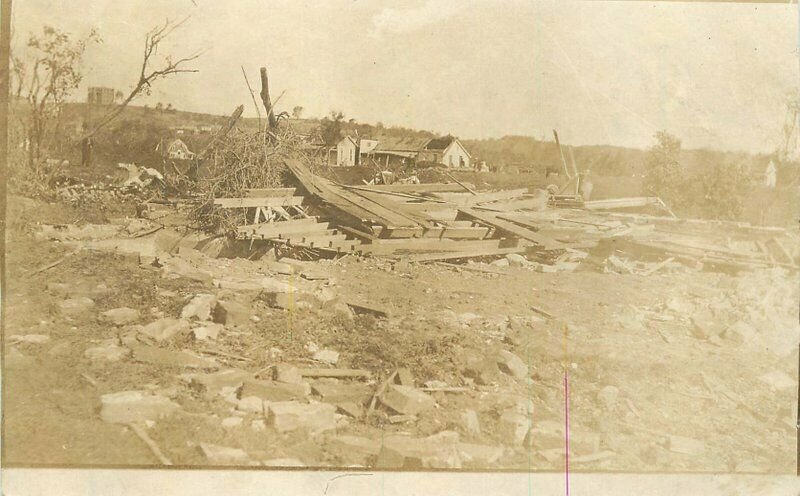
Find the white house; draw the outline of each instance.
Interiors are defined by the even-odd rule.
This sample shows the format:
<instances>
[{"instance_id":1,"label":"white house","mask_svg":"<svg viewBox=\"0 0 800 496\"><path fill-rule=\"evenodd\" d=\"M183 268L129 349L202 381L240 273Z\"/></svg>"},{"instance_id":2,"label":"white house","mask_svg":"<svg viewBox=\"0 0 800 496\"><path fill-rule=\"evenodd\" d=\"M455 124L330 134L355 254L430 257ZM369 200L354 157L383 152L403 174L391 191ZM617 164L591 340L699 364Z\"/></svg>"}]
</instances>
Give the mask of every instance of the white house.
<instances>
[{"instance_id":1,"label":"white house","mask_svg":"<svg viewBox=\"0 0 800 496\"><path fill-rule=\"evenodd\" d=\"M175 139L168 145L167 150L167 154L170 159L177 160L190 160L194 158L195 154L189 150L188 146L180 139Z\"/></svg>"},{"instance_id":2,"label":"white house","mask_svg":"<svg viewBox=\"0 0 800 496\"><path fill-rule=\"evenodd\" d=\"M420 153L419 160L439 163L451 168L471 168L471 156L457 137L449 136L431 139Z\"/></svg>"},{"instance_id":3,"label":"white house","mask_svg":"<svg viewBox=\"0 0 800 496\"><path fill-rule=\"evenodd\" d=\"M355 140L348 136L339 141L336 146L337 150L336 166L353 166L358 164L358 146Z\"/></svg>"}]
</instances>

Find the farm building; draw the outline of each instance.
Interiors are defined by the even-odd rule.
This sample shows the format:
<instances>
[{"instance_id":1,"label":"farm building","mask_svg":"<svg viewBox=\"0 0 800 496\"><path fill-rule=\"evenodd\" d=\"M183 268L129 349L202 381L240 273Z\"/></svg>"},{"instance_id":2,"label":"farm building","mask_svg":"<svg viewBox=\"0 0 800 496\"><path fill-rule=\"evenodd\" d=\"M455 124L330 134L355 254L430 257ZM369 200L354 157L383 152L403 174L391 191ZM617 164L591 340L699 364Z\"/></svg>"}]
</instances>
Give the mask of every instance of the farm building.
<instances>
[{"instance_id":1,"label":"farm building","mask_svg":"<svg viewBox=\"0 0 800 496\"><path fill-rule=\"evenodd\" d=\"M189 160L193 159L195 155L181 139L175 139L168 145L167 150L167 154L170 159L177 160Z\"/></svg>"}]
</instances>

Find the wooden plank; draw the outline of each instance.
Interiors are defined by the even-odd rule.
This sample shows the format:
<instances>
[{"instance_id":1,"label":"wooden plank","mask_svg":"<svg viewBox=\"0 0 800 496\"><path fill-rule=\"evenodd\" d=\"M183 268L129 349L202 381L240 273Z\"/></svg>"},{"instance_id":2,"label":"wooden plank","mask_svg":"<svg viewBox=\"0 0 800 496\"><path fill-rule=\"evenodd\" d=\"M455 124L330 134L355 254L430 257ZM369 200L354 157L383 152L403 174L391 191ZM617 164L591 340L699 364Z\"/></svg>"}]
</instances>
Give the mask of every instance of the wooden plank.
<instances>
[{"instance_id":1,"label":"wooden plank","mask_svg":"<svg viewBox=\"0 0 800 496\"><path fill-rule=\"evenodd\" d=\"M457 205L468 206L473 206L479 204L489 203L494 201L515 199L523 197L527 192L527 188L510 190L503 190L488 192L476 193L471 195L462 193L436 193L434 196L448 201Z\"/></svg>"},{"instance_id":2,"label":"wooden plank","mask_svg":"<svg viewBox=\"0 0 800 496\"><path fill-rule=\"evenodd\" d=\"M459 215L463 215L482 223L489 225L501 232L542 245L546 248L550 249L564 247L561 243L548 237L540 235L529 229L517 225L512 222L500 219L490 214L472 209L459 209Z\"/></svg>"},{"instance_id":3,"label":"wooden plank","mask_svg":"<svg viewBox=\"0 0 800 496\"><path fill-rule=\"evenodd\" d=\"M371 185L370 188L378 190L406 193L419 193L442 192L455 192L464 191L463 187L457 183L424 183L422 184L402 184L380 185Z\"/></svg>"},{"instance_id":4,"label":"wooden plank","mask_svg":"<svg viewBox=\"0 0 800 496\"><path fill-rule=\"evenodd\" d=\"M326 231L328 228L328 223L309 223L305 222L294 225L294 221L288 221L275 223L258 225L254 228L246 230L236 230L240 233L261 236L265 238L285 238L288 234L309 233L317 233Z\"/></svg>"},{"instance_id":5,"label":"wooden plank","mask_svg":"<svg viewBox=\"0 0 800 496\"><path fill-rule=\"evenodd\" d=\"M247 225L240 226L236 229L240 232L247 231L251 231L258 227L265 226L272 226L281 225L285 226L292 225L299 225L304 224L309 225L318 224L318 219L309 217L311 218L295 219L287 221L280 221L268 223L247 224Z\"/></svg>"},{"instance_id":6,"label":"wooden plank","mask_svg":"<svg viewBox=\"0 0 800 496\"><path fill-rule=\"evenodd\" d=\"M621 208L643 207L649 205L658 205L660 200L656 197L631 197L627 198L619 198L599 200L587 201L583 201L583 207L590 210L597 210Z\"/></svg>"},{"instance_id":7,"label":"wooden plank","mask_svg":"<svg viewBox=\"0 0 800 496\"><path fill-rule=\"evenodd\" d=\"M421 237L424 231L420 225L416 227L388 227L382 230L380 234L380 238L414 238Z\"/></svg>"},{"instance_id":8,"label":"wooden plank","mask_svg":"<svg viewBox=\"0 0 800 496\"><path fill-rule=\"evenodd\" d=\"M446 227L441 235L442 238L457 239L484 239L490 230L488 227Z\"/></svg>"},{"instance_id":9,"label":"wooden plank","mask_svg":"<svg viewBox=\"0 0 800 496\"><path fill-rule=\"evenodd\" d=\"M252 188L246 190L246 197L251 198L278 197L290 197L294 195L296 188Z\"/></svg>"},{"instance_id":10,"label":"wooden plank","mask_svg":"<svg viewBox=\"0 0 800 496\"><path fill-rule=\"evenodd\" d=\"M299 205L303 202L304 198L300 196L295 196L291 197L276 197L254 198L219 198L214 200L214 205L223 208L244 208L267 207L278 207Z\"/></svg>"},{"instance_id":11,"label":"wooden plank","mask_svg":"<svg viewBox=\"0 0 800 496\"><path fill-rule=\"evenodd\" d=\"M322 234L316 235L305 233L294 235L290 235L285 238L288 243L292 245L306 245L318 247L326 247L330 246L330 243L334 241L345 240L345 234L330 234L333 232L328 230L328 234Z\"/></svg>"},{"instance_id":12,"label":"wooden plank","mask_svg":"<svg viewBox=\"0 0 800 496\"><path fill-rule=\"evenodd\" d=\"M342 231L353 236L357 239L361 239L363 241L368 241L370 242L378 239L371 234L348 226L340 225L336 228Z\"/></svg>"},{"instance_id":13,"label":"wooden plank","mask_svg":"<svg viewBox=\"0 0 800 496\"><path fill-rule=\"evenodd\" d=\"M304 377L312 377L349 378L367 378L371 375L369 371L361 369L298 369L299 374Z\"/></svg>"},{"instance_id":14,"label":"wooden plank","mask_svg":"<svg viewBox=\"0 0 800 496\"><path fill-rule=\"evenodd\" d=\"M427 219L414 215L410 216L398 213L397 209L391 209L386 206L387 199L379 193L373 193L349 191L321 177L313 175L303 164L296 160L286 160L286 166L302 184L305 189L322 201L330 208L336 209L342 214L363 223L376 224L389 227L413 227L422 225ZM378 195L378 200L373 196L367 195ZM335 215L338 221L339 215Z\"/></svg>"},{"instance_id":15,"label":"wooden plank","mask_svg":"<svg viewBox=\"0 0 800 496\"><path fill-rule=\"evenodd\" d=\"M422 262L461 259L489 256L505 255L511 253L517 253L525 251L525 247L521 246L512 248L500 248L484 250L461 251L440 253L408 255L402 258L410 262Z\"/></svg>"},{"instance_id":16,"label":"wooden plank","mask_svg":"<svg viewBox=\"0 0 800 496\"><path fill-rule=\"evenodd\" d=\"M401 253L460 252L472 250L491 250L500 248L501 240L476 240L460 241L422 238L420 239L384 240L371 244L358 246L358 250L365 254L380 255L389 255Z\"/></svg>"}]
</instances>

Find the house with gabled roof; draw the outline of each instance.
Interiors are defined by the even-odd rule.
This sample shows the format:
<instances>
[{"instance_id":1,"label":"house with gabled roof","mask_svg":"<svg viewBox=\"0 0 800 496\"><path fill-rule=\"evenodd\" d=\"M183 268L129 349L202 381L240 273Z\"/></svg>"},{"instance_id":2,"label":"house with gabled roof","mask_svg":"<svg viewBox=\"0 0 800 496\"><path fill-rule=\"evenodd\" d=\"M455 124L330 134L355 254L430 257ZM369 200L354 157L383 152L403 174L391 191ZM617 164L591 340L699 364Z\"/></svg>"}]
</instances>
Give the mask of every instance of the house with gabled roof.
<instances>
[{"instance_id":1,"label":"house with gabled roof","mask_svg":"<svg viewBox=\"0 0 800 496\"><path fill-rule=\"evenodd\" d=\"M421 165L425 163L432 164L439 164L454 168L469 168L471 164L471 156L457 137L449 136L434 138L424 137L382 138L378 140L378 144L369 155L379 164L385 167L401 165L412 166Z\"/></svg>"}]
</instances>

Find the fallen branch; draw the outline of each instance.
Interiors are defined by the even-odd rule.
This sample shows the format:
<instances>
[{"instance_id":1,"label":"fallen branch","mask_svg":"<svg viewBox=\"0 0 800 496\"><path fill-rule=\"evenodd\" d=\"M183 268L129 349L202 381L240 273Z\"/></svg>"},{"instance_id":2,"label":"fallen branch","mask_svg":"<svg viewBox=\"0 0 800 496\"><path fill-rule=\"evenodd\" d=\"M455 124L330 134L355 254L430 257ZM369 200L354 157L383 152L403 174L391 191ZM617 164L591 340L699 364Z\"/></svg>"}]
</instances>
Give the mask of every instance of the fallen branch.
<instances>
[{"instance_id":1,"label":"fallen branch","mask_svg":"<svg viewBox=\"0 0 800 496\"><path fill-rule=\"evenodd\" d=\"M31 277L45 271L55 267L59 265L65 261L70 257L78 253L81 249L78 249L73 252L64 256L57 260L51 263L41 267L28 274L27 273L27 277Z\"/></svg>"}]
</instances>

